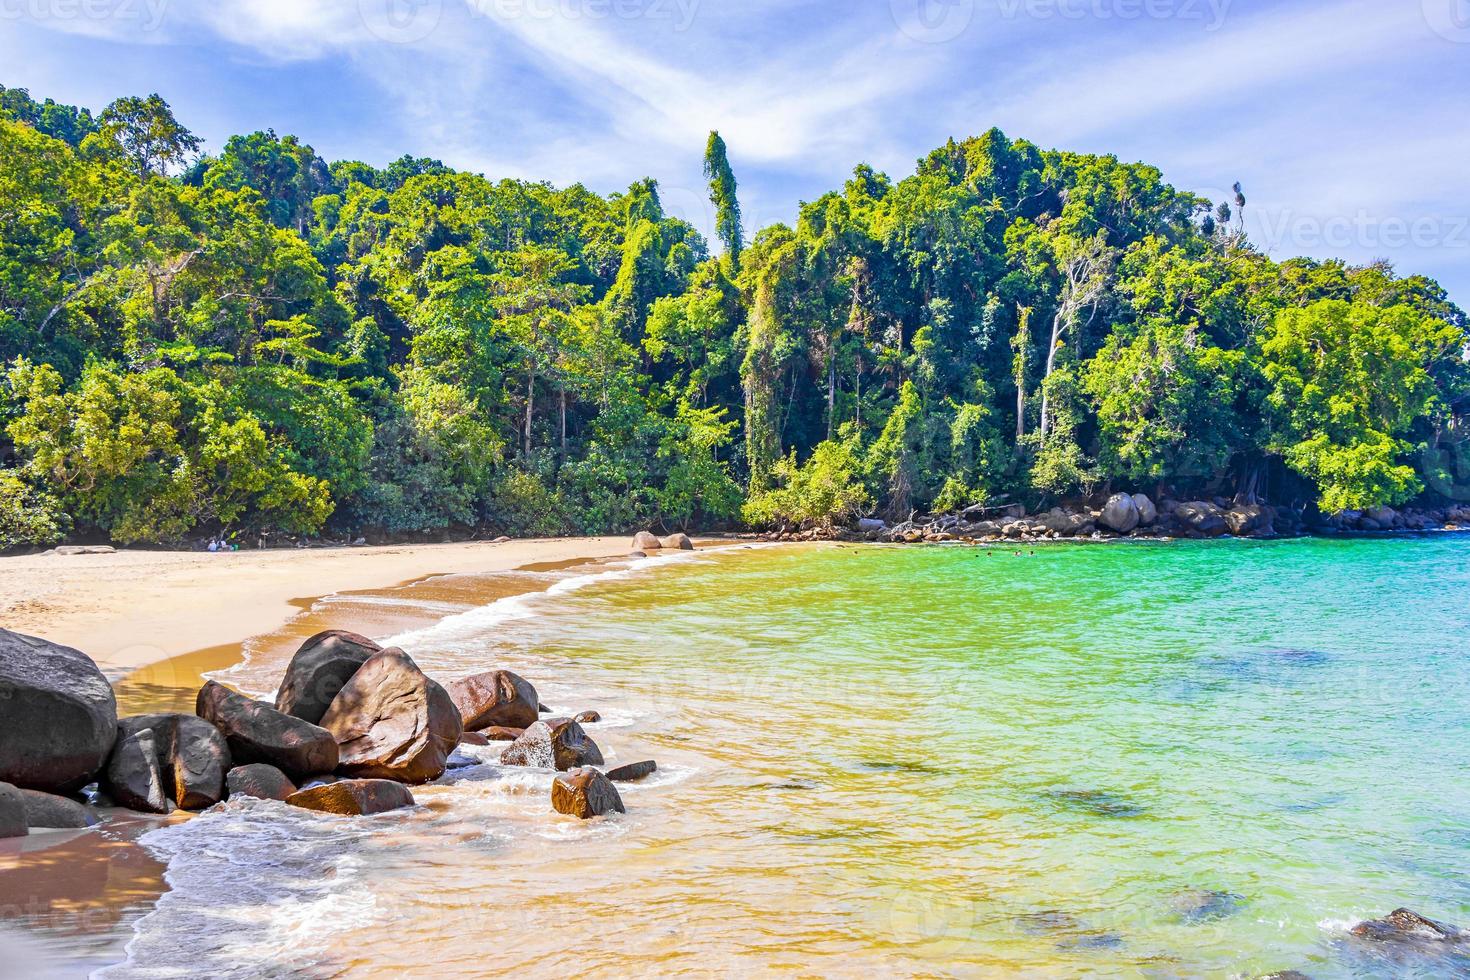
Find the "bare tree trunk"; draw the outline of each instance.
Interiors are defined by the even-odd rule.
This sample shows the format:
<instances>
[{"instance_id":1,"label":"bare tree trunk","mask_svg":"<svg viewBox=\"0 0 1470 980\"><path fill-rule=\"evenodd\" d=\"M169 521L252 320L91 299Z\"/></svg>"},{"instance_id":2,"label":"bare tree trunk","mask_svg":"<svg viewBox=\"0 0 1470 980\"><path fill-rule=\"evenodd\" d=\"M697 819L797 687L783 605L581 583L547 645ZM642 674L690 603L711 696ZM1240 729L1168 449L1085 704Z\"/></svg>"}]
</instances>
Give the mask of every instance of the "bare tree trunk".
<instances>
[{"instance_id":1,"label":"bare tree trunk","mask_svg":"<svg viewBox=\"0 0 1470 980\"><path fill-rule=\"evenodd\" d=\"M565 465L567 454L567 396L564 386L560 391L560 446L559 467Z\"/></svg>"},{"instance_id":2,"label":"bare tree trunk","mask_svg":"<svg viewBox=\"0 0 1470 980\"><path fill-rule=\"evenodd\" d=\"M534 385L536 377L536 371L534 366L529 373L528 377L524 431L523 451L525 459L529 462L531 457L532 441L532 425L534 398Z\"/></svg>"},{"instance_id":3,"label":"bare tree trunk","mask_svg":"<svg viewBox=\"0 0 1470 980\"><path fill-rule=\"evenodd\" d=\"M828 373L827 414L827 439L831 441L833 434L835 410L836 371L835 369L836 350L835 345L829 354Z\"/></svg>"},{"instance_id":4,"label":"bare tree trunk","mask_svg":"<svg viewBox=\"0 0 1470 980\"><path fill-rule=\"evenodd\" d=\"M1050 425L1049 398L1046 382L1051 376L1055 367L1055 359L1063 329L1063 320L1064 312L1059 310L1057 315L1054 319L1043 378L1039 430L1040 437L1044 440L1048 434Z\"/></svg>"}]
</instances>

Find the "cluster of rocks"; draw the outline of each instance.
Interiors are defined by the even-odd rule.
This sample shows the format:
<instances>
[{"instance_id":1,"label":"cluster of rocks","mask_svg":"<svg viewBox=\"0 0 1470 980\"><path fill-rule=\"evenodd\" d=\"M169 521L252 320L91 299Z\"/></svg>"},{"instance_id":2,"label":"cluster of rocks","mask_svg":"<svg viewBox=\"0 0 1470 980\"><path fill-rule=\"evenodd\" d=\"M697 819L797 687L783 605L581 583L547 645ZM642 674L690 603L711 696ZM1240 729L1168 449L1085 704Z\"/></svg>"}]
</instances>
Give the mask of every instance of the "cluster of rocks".
<instances>
[{"instance_id":1,"label":"cluster of rocks","mask_svg":"<svg viewBox=\"0 0 1470 980\"><path fill-rule=\"evenodd\" d=\"M1105 499L1070 501L1038 513L1029 513L1024 505L976 506L954 513L920 517L892 525L876 518L862 518L852 528L786 529L757 536L769 540L836 540L906 543L959 541L967 543L1024 542L1048 539L1162 538L1275 537L1315 533L1326 534L1470 529L1470 506L1397 510L1385 507L1321 517L1265 504L1220 498L1187 501L1163 500L1156 505L1147 494L1116 493Z\"/></svg>"},{"instance_id":2,"label":"cluster of rocks","mask_svg":"<svg viewBox=\"0 0 1470 980\"><path fill-rule=\"evenodd\" d=\"M643 778L657 769L651 761L602 772L603 754L580 725L600 720L594 711L571 718L541 718L544 709L532 684L508 670L489 671L442 685L425 675L407 653L344 630L328 630L308 639L291 659L273 704L254 700L210 680L199 690L194 713L156 713L119 718L112 689L93 661L80 651L0 629L0 837L25 835L29 829L85 827L97 817L81 799L152 813L206 809L234 795L271 799L308 809L344 815L367 815L415 804L410 787L440 778L453 761L458 745L509 741L500 764L558 770L551 801L557 811L585 818L625 810L613 782Z\"/></svg>"},{"instance_id":3,"label":"cluster of rocks","mask_svg":"<svg viewBox=\"0 0 1470 980\"><path fill-rule=\"evenodd\" d=\"M681 532L666 536L661 538L649 531L641 531L636 533L632 542L632 557L647 557L649 552L661 550L694 550L694 545L688 535Z\"/></svg>"}]
</instances>

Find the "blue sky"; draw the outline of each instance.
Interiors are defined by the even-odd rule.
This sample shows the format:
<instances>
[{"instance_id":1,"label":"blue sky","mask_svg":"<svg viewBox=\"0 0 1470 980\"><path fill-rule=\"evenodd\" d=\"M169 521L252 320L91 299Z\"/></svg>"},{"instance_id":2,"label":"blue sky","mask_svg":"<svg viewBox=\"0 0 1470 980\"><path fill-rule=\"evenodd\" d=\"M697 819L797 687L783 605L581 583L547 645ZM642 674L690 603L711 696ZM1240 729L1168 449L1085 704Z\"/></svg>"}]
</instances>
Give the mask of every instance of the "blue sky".
<instances>
[{"instance_id":1,"label":"blue sky","mask_svg":"<svg viewBox=\"0 0 1470 980\"><path fill-rule=\"evenodd\" d=\"M793 216L797 203L834 188L860 160L902 177L930 147L996 126L1037 143L1153 162L1174 185L1220 200L1233 180L1245 183L1251 236L1278 258L1296 254L1392 260L1401 271L1436 275L1463 306L1470 300L1470 0L728 0L0 0L0 83L97 109L118 95L158 91L213 149L232 133L270 127L297 134L328 159L356 158L379 164L408 151L488 174L584 183L607 192L648 174L659 180L667 207L710 230L699 161L708 129L719 128L731 149L749 230Z\"/></svg>"}]
</instances>

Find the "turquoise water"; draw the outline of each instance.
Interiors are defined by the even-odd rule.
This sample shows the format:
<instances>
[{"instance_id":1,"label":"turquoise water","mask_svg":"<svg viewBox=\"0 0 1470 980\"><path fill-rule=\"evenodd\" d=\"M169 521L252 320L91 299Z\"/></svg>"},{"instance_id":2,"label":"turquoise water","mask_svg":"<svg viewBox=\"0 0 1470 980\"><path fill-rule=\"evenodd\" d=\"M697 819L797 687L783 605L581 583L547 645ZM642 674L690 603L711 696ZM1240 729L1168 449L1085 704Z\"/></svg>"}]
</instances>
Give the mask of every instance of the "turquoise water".
<instances>
[{"instance_id":1,"label":"turquoise water","mask_svg":"<svg viewBox=\"0 0 1470 980\"><path fill-rule=\"evenodd\" d=\"M651 756L661 764L655 780L626 788L627 815L583 824L548 813L549 774L503 769L493 759L417 790L418 810L352 823L264 803L232 804L144 839L169 865L173 891L139 927L123 977L166 963L255 976L304 943L324 977L490 971L516 975L1122 976L1248 976L1294 968L1315 977L1453 975L1470 963L1390 958L1347 937L1351 924L1402 906L1470 926L1470 538L1037 546L1034 555L963 547L755 547L706 552L558 582L548 594L475 607L395 640L440 678L504 664L527 675L558 712L597 708L605 720L588 728L614 765ZM281 664L259 661L236 673L235 682L268 694Z\"/></svg>"}]
</instances>

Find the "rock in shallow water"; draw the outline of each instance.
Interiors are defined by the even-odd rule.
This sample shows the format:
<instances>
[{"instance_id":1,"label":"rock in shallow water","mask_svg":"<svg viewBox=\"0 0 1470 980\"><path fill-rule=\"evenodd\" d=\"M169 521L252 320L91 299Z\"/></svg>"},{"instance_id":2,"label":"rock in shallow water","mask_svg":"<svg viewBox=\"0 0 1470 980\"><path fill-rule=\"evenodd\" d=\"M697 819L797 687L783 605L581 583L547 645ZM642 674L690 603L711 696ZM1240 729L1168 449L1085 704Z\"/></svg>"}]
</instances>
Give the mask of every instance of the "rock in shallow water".
<instances>
[{"instance_id":1,"label":"rock in shallow water","mask_svg":"<svg viewBox=\"0 0 1470 980\"><path fill-rule=\"evenodd\" d=\"M104 767L117 735L116 701L111 687L91 659L77 650L41 639L0 629L0 779L21 787L50 792L69 792L83 787Z\"/></svg>"},{"instance_id":2,"label":"rock in shallow water","mask_svg":"<svg viewBox=\"0 0 1470 980\"><path fill-rule=\"evenodd\" d=\"M171 808L163 789L163 781L155 732L150 728L145 728L119 738L103 778L103 788L119 806L147 813L167 813Z\"/></svg>"},{"instance_id":3,"label":"rock in shallow water","mask_svg":"<svg viewBox=\"0 0 1470 980\"><path fill-rule=\"evenodd\" d=\"M194 715L170 713L127 717L118 721L119 739L151 728L164 794L179 807L188 810L204 810L223 799L225 775L233 765L226 739L212 724Z\"/></svg>"},{"instance_id":4,"label":"rock in shallow water","mask_svg":"<svg viewBox=\"0 0 1470 980\"><path fill-rule=\"evenodd\" d=\"M196 713L219 729L225 737L235 763L264 763L274 766L296 779L334 771L339 761L338 745L332 733L316 725L239 694L213 681L208 681L196 698Z\"/></svg>"},{"instance_id":5,"label":"rock in shallow water","mask_svg":"<svg viewBox=\"0 0 1470 980\"><path fill-rule=\"evenodd\" d=\"M335 736L340 749L339 772L352 777L392 779L413 784L435 779L445 771L445 761L463 733L460 712L446 691L423 673L406 653L395 648L377 652L359 669L337 695L320 724Z\"/></svg>"},{"instance_id":6,"label":"rock in shallow water","mask_svg":"<svg viewBox=\"0 0 1470 980\"><path fill-rule=\"evenodd\" d=\"M585 767L572 770L554 780L552 788L552 805L556 811L583 819L588 819L613 812L624 813L626 809L616 788L606 775L594 768Z\"/></svg>"},{"instance_id":7,"label":"rock in shallow water","mask_svg":"<svg viewBox=\"0 0 1470 980\"><path fill-rule=\"evenodd\" d=\"M1470 938L1463 930L1425 917L1406 908L1398 908L1383 918L1361 922L1349 931L1355 937L1379 942L1400 943L1461 943Z\"/></svg>"},{"instance_id":8,"label":"rock in shallow water","mask_svg":"<svg viewBox=\"0 0 1470 980\"><path fill-rule=\"evenodd\" d=\"M495 670L452 681L444 687L460 712L464 730L477 730L493 726L517 728L525 728L537 721L539 700L534 686L515 673L505 670Z\"/></svg>"},{"instance_id":9,"label":"rock in shallow water","mask_svg":"<svg viewBox=\"0 0 1470 980\"><path fill-rule=\"evenodd\" d=\"M285 801L291 805L320 812L351 816L361 816L375 814L415 805L415 800L410 790L399 782L377 779L348 779L294 793Z\"/></svg>"},{"instance_id":10,"label":"rock in shallow water","mask_svg":"<svg viewBox=\"0 0 1470 980\"><path fill-rule=\"evenodd\" d=\"M229 797L246 796L271 800L284 801L297 792L297 787L286 774L274 766L263 763L253 763L231 769L226 780Z\"/></svg>"},{"instance_id":11,"label":"rock in shallow water","mask_svg":"<svg viewBox=\"0 0 1470 980\"><path fill-rule=\"evenodd\" d=\"M655 761L650 760L632 763L609 770L606 774L611 781L618 782L631 782L640 780L647 777L658 769Z\"/></svg>"},{"instance_id":12,"label":"rock in shallow water","mask_svg":"<svg viewBox=\"0 0 1470 980\"><path fill-rule=\"evenodd\" d=\"M318 725L341 689L371 656L381 650L378 644L364 636L343 630L327 630L310 637L300 647L288 666L276 698L276 710Z\"/></svg>"},{"instance_id":13,"label":"rock in shallow water","mask_svg":"<svg viewBox=\"0 0 1470 980\"><path fill-rule=\"evenodd\" d=\"M563 719L555 722L539 721L530 727L503 752L500 761L503 765L535 767L568 771L582 766L601 765L604 761L600 750L575 721Z\"/></svg>"}]
</instances>

